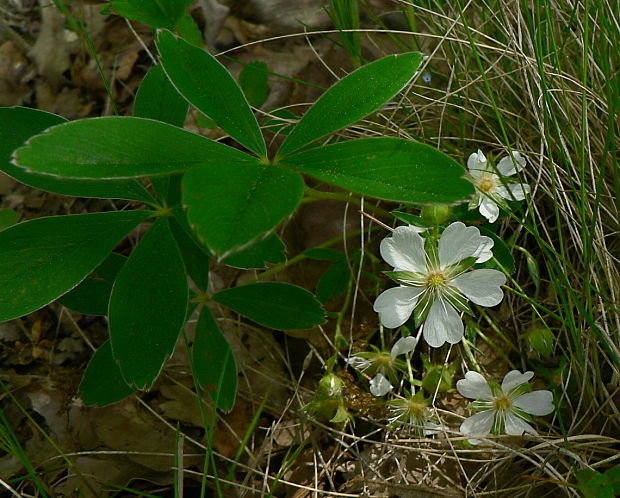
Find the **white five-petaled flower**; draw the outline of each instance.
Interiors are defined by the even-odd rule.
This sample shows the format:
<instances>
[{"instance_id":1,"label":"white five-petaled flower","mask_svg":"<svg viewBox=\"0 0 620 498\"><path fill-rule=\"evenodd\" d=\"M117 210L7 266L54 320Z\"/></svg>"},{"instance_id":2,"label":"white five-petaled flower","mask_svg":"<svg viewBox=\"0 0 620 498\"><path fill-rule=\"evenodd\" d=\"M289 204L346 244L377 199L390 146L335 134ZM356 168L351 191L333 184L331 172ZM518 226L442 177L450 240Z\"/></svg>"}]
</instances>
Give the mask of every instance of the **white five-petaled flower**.
<instances>
[{"instance_id":1,"label":"white five-petaled flower","mask_svg":"<svg viewBox=\"0 0 620 498\"><path fill-rule=\"evenodd\" d=\"M530 190L529 185L518 183L511 183L505 184L502 177L508 177L523 169L526 164L525 158L515 151L511 152L513 157L507 156L501 159L497 165L497 169L492 168L484 154L479 150L470 155L467 165L474 184L477 189L472 202L472 207L478 207L480 213L492 223L496 221L499 215L499 208L498 204L504 202L503 200L523 200Z\"/></svg>"},{"instance_id":2,"label":"white five-petaled flower","mask_svg":"<svg viewBox=\"0 0 620 498\"><path fill-rule=\"evenodd\" d=\"M459 380L456 385L458 391L462 396L477 400L472 403L472 408L480 412L464 420L460 427L461 432L468 435L483 435L504 433L517 436L527 433L534 435L538 434L527 421L531 419L530 415L542 416L552 413L554 409L552 392L545 390L540 390L529 392L531 386L527 383L532 379L534 374L530 371L523 373L513 369L505 375L501 385L494 383L490 383L479 373L472 371L467 372L464 379ZM479 444L479 439L470 439L471 444Z\"/></svg>"},{"instance_id":3,"label":"white five-petaled flower","mask_svg":"<svg viewBox=\"0 0 620 498\"><path fill-rule=\"evenodd\" d=\"M479 263L489 260L492 256L493 239L480 235L478 228L465 226L462 222L454 222L445 229L437 245L429 239L425 247L425 241L412 226L401 226L396 228L391 236L381 241L380 250L383 259L395 269L388 274L402 285L387 290L379 295L374 304L374 310L380 314L381 323L388 328L395 328L404 324L415 310L419 320L424 321L423 334L427 343L433 347L440 347L446 342L453 344L458 343L464 335L464 325L457 310L468 311L467 303L468 299L481 306L490 307L499 304L503 298L501 286L506 283L506 277L502 272L490 269L467 271L473 263Z\"/></svg>"},{"instance_id":4,"label":"white five-petaled flower","mask_svg":"<svg viewBox=\"0 0 620 498\"><path fill-rule=\"evenodd\" d=\"M422 391L421 391L412 396L407 396L403 398L390 400L388 403L388 410L390 414L389 422L393 424L401 423L408 424L419 436L426 436L438 433L442 426L431 420L432 415L430 410L428 401L424 399Z\"/></svg>"},{"instance_id":5,"label":"white five-petaled flower","mask_svg":"<svg viewBox=\"0 0 620 498\"><path fill-rule=\"evenodd\" d=\"M389 353L381 351L364 352L358 353L349 358L347 361L353 367L370 374L377 374L370 380L370 392L375 396L383 396L390 392L393 388L389 378L396 382L396 370L401 367L400 362L396 357L409 353L415 349L417 342L414 337L408 336L400 339L396 342Z\"/></svg>"}]
</instances>

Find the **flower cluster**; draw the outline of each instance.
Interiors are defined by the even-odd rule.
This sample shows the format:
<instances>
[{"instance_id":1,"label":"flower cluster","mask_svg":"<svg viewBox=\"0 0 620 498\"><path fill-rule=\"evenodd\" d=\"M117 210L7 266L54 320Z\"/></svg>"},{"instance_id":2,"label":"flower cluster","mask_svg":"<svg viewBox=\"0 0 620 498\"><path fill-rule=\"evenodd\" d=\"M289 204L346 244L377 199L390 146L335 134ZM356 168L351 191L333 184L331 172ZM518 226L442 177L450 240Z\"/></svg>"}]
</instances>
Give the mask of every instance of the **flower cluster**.
<instances>
[{"instance_id":1,"label":"flower cluster","mask_svg":"<svg viewBox=\"0 0 620 498\"><path fill-rule=\"evenodd\" d=\"M497 306L503 298L502 286L507 282L504 273L494 269L474 267L493 258L494 240L480 233L479 229L457 221L450 224L440 233L440 229L451 217L451 206L430 206L422 209L421 217L398 217L407 222L421 220L428 224L426 229L411 225L396 227L391 236L381 240L380 249L381 256L393 269L384 273L399 285L386 290L376 298L373 308L378 313L382 327L393 329L402 326L413 316L426 342L432 347L458 343L464 336L463 313L472 313L469 302L485 307ZM369 391L376 397L387 396L399 382L397 376L407 365L412 392L403 387L402 396L396 396L386 402L391 425L407 424L421 436L433 434L443 429L430 408L430 400L424 397L424 390L432 394L451 388L454 368L442 364L439 370L423 357L425 376L422 381L413 380L409 355L418 344L412 336L397 340L390 352L373 347L373 351L357 353L347 360L349 365L371 376ZM470 370L455 386L462 396L475 400L470 407L477 412L462 422L460 431L470 437L471 444L478 444L482 436L505 433L510 435L537 434L531 424L533 416L547 415L553 412L553 397L550 391L542 390L530 392L533 373L511 370L500 384L488 381L479 373ZM529 191L528 185L507 182L507 178L522 170L527 162L517 151L501 159L495 168L479 150L468 159L469 178L477 189L469 208L477 208L491 224L499 218L500 207L507 208L507 200L523 200ZM415 394L414 385L422 388Z\"/></svg>"},{"instance_id":2,"label":"flower cluster","mask_svg":"<svg viewBox=\"0 0 620 498\"><path fill-rule=\"evenodd\" d=\"M395 228L391 237L384 239L380 246L381 256L395 269L387 274L398 282L401 286L385 290L375 301L374 310L380 314L380 320L384 327L395 328L404 324L415 310L418 321L424 322L423 332L426 342L433 347L440 347L445 343L456 344L463 338L464 327L458 311L469 311L468 300L485 307L495 306L501 302L503 295L501 287L506 281L505 275L500 271L489 269L469 270L472 264L485 262L492 257L493 239L481 235L477 227L468 227L459 221L447 226L436 245L431 238L424 239L412 225Z\"/></svg>"}]
</instances>

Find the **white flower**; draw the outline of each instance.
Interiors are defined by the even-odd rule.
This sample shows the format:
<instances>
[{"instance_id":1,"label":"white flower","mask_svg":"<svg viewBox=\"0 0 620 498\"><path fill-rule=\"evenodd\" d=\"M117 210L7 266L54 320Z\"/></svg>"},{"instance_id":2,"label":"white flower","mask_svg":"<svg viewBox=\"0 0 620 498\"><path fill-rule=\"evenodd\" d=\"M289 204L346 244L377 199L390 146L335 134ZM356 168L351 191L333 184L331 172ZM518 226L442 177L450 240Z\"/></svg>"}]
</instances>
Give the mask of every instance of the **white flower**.
<instances>
[{"instance_id":1,"label":"white flower","mask_svg":"<svg viewBox=\"0 0 620 498\"><path fill-rule=\"evenodd\" d=\"M401 285L387 290L378 296L374 304L374 310L380 314L381 323L388 328L395 328L404 324L415 310L417 319L424 321L423 332L425 340L433 347L441 347L445 342L456 344L463 338L464 326L457 310L470 311L467 305L468 299L481 306L490 307L499 304L503 298L503 292L500 286L506 283L505 275L497 270L485 269L467 271L472 264L486 261L492 257L493 240L480 234L478 228L465 226L462 222L454 222L445 229L437 245L429 238L425 247L425 240L410 226L398 226L391 236L382 241L380 247L381 255L395 270L387 273Z\"/></svg>"},{"instance_id":2,"label":"white flower","mask_svg":"<svg viewBox=\"0 0 620 498\"><path fill-rule=\"evenodd\" d=\"M537 435L536 431L527 421L531 421L530 415L542 416L552 413L554 409L552 392L545 390L528 392L531 386L527 383L532 379L534 374L530 371L523 373L513 369L505 375L501 385L490 383L479 373L472 371L467 372L464 379L459 380L456 385L458 391L462 396L476 400L471 407L480 412L464 420L460 427L461 432L468 435L483 435L504 433L511 435L520 436L526 433ZM471 444L479 444L479 439L470 439Z\"/></svg>"},{"instance_id":3,"label":"white flower","mask_svg":"<svg viewBox=\"0 0 620 498\"><path fill-rule=\"evenodd\" d=\"M519 152L512 151L512 159L509 155L501 159L497 165L497 170L493 169L482 152L478 150L470 155L467 165L473 182L477 190L471 205L478 207L480 213L492 223L496 221L499 215L499 205L506 200L523 200L530 190L529 185L518 183L504 184L504 177L511 176L525 167L526 162Z\"/></svg>"},{"instance_id":4,"label":"white flower","mask_svg":"<svg viewBox=\"0 0 620 498\"><path fill-rule=\"evenodd\" d=\"M370 382L370 392L375 396L383 396L390 392L393 388L388 378L389 377L396 381L396 370L402 368L401 361L396 357L409 353L415 349L417 342L414 337L409 336L399 339L392 348L389 354L378 350L370 352L363 352L355 354L346 361L355 368L364 372L368 371L371 374L376 374Z\"/></svg>"},{"instance_id":5,"label":"white flower","mask_svg":"<svg viewBox=\"0 0 620 498\"><path fill-rule=\"evenodd\" d=\"M430 420L431 413L428 407L429 403L423 396L420 390L417 394L400 399L393 399L388 402L388 408L390 415L389 422L393 424L400 423L408 424L418 434L422 436L430 435L438 433L442 426Z\"/></svg>"},{"instance_id":6,"label":"white flower","mask_svg":"<svg viewBox=\"0 0 620 498\"><path fill-rule=\"evenodd\" d=\"M389 381L382 373L378 373L370 382L370 391L373 395L378 397L383 396L390 392L393 388L392 384Z\"/></svg>"}]
</instances>

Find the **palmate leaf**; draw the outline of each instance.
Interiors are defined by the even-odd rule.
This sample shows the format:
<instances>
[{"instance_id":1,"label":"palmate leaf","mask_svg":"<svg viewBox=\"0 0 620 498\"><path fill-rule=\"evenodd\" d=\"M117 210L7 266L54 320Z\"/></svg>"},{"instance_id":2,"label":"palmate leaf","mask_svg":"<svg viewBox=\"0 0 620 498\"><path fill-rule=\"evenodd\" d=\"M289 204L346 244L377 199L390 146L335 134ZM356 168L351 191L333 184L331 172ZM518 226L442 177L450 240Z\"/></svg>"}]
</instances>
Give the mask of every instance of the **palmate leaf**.
<instances>
[{"instance_id":1,"label":"palmate leaf","mask_svg":"<svg viewBox=\"0 0 620 498\"><path fill-rule=\"evenodd\" d=\"M2 209L0 212L0 231L11 226L15 224L19 221L19 216L17 212L11 209Z\"/></svg>"},{"instance_id":2,"label":"palmate leaf","mask_svg":"<svg viewBox=\"0 0 620 498\"><path fill-rule=\"evenodd\" d=\"M133 252L116 278L110 299L109 314L110 335L113 355L119 365L123 377L128 384L138 389L146 389L150 387L161 370L166 359L172 352L186 317L188 301L188 289L183 260L169 228L167 218L160 218L152 226Z\"/></svg>"},{"instance_id":3,"label":"palmate leaf","mask_svg":"<svg viewBox=\"0 0 620 498\"><path fill-rule=\"evenodd\" d=\"M393 201L416 203L446 203L467 200L473 192L473 185L463 178L464 169L448 156L434 148L424 144L397 138L371 138L343 142L298 153L282 160L287 165L313 177L365 195Z\"/></svg>"},{"instance_id":4,"label":"palmate leaf","mask_svg":"<svg viewBox=\"0 0 620 498\"><path fill-rule=\"evenodd\" d=\"M173 29L184 15L192 0L113 0L104 8L103 13L114 13L132 20L138 21L154 27L167 28Z\"/></svg>"},{"instance_id":5,"label":"palmate leaf","mask_svg":"<svg viewBox=\"0 0 620 498\"><path fill-rule=\"evenodd\" d=\"M127 385L122 376L117 362L113 359L110 341L109 340L100 346L91 359L84 374L79 388L82 394L82 398L86 406L105 406L121 400L133 393L136 389Z\"/></svg>"},{"instance_id":6,"label":"palmate leaf","mask_svg":"<svg viewBox=\"0 0 620 498\"><path fill-rule=\"evenodd\" d=\"M266 145L257 121L240 87L223 65L207 52L190 44L166 30L158 32L157 44L163 67L167 75L179 92L195 107L214 121L222 129L246 148L261 156L266 156Z\"/></svg>"},{"instance_id":7,"label":"palmate leaf","mask_svg":"<svg viewBox=\"0 0 620 498\"><path fill-rule=\"evenodd\" d=\"M282 262L286 260L285 246L283 242L277 235L272 233L265 238L260 240L248 247L225 258L222 262L230 266L246 269L262 269L269 263L273 264Z\"/></svg>"},{"instance_id":8,"label":"palmate leaf","mask_svg":"<svg viewBox=\"0 0 620 498\"><path fill-rule=\"evenodd\" d=\"M40 218L15 225L0 232L0 317L0 322L20 317L41 308L73 288L98 266L122 239L138 224L152 215L149 211L112 212Z\"/></svg>"},{"instance_id":9,"label":"palmate leaf","mask_svg":"<svg viewBox=\"0 0 620 498\"><path fill-rule=\"evenodd\" d=\"M209 309L205 306L202 310L196 328L196 332L192 352L192 359L193 372L200 385L207 390L218 408L227 411L233 409L237 388L237 370L232 349L222 333Z\"/></svg>"},{"instance_id":10,"label":"palmate leaf","mask_svg":"<svg viewBox=\"0 0 620 498\"><path fill-rule=\"evenodd\" d=\"M165 74L161 65L156 65L151 68L144 78L137 91L134 106L134 116L139 117L152 119L170 124L179 127L183 127L189 107L189 105L185 100L176 90L169 81Z\"/></svg>"},{"instance_id":11,"label":"palmate leaf","mask_svg":"<svg viewBox=\"0 0 620 498\"><path fill-rule=\"evenodd\" d=\"M199 164L211 164L255 162L255 158L235 149L168 124L148 119L133 117L103 117L75 121L52 127L43 134L30 139L26 145L16 150L14 154L15 163L26 170L64 178L103 179L136 178L140 177L183 172Z\"/></svg>"},{"instance_id":12,"label":"palmate leaf","mask_svg":"<svg viewBox=\"0 0 620 498\"><path fill-rule=\"evenodd\" d=\"M182 128L185 122L189 106L183 97L179 94L166 77L161 65L152 67L144 78L137 92L134 104L134 116L158 120ZM172 179L170 175L152 176L151 181L160 201L164 202L169 194L171 181L178 184L179 178Z\"/></svg>"},{"instance_id":13,"label":"palmate leaf","mask_svg":"<svg viewBox=\"0 0 620 498\"><path fill-rule=\"evenodd\" d=\"M266 101L269 95L270 91L268 80L269 69L266 63L261 61L257 61L246 65L239 75L239 83L245 94L250 104L259 109Z\"/></svg>"},{"instance_id":14,"label":"palmate leaf","mask_svg":"<svg viewBox=\"0 0 620 498\"><path fill-rule=\"evenodd\" d=\"M113 284L116 277L124 265L127 259L125 256L113 252L101 263L89 277L82 281L79 285L57 300L60 304L80 313L92 315L106 315L108 311L109 300L111 293Z\"/></svg>"},{"instance_id":15,"label":"palmate leaf","mask_svg":"<svg viewBox=\"0 0 620 498\"><path fill-rule=\"evenodd\" d=\"M309 291L293 285L275 282L266 282L246 285L224 290L213 295L213 300L260 324L277 330L306 329L325 322L324 313L321 305Z\"/></svg>"},{"instance_id":16,"label":"palmate leaf","mask_svg":"<svg viewBox=\"0 0 620 498\"><path fill-rule=\"evenodd\" d=\"M295 210L302 198L304 183L300 175L296 172L273 166L260 164L256 161L255 165L245 165L215 164L190 170L183 178L183 201L188 210L188 221L199 237L214 253L223 258L272 229Z\"/></svg>"},{"instance_id":17,"label":"palmate leaf","mask_svg":"<svg viewBox=\"0 0 620 498\"><path fill-rule=\"evenodd\" d=\"M378 109L403 89L413 77L423 59L420 53L404 53L383 58L361 67L338 82L326 91L306 113L290 133L280 148L278 156L283 157L329 134L337 131L367 116Z\"/></svg>"},{"instance_id":18,"label":"palmate leaf","mask_svg":"<svg viewBox=\"0 0 620 498\"><path fill-rule=\"evenodd\" d=\"M194 237L188 233L190 227L185 227L178 221L178 217L185 215L181 210L179 213L175 213L175 218L170 220L170 228L181 253L185 266L186 272L191 278L200 291L206 292L209 280L209 269L210 263L208 251L194 239Z\"/></svg>"},{"instance_id":19,"label":"palmate leaf","mask_svg":"<svg viewBox=\"0 0 620 498\"><path fill-rule=\"evenodd\" d=\"M67 122L64 118L47 112L23 107L7 108L0 107L0 169L15 179L27 185L43 190L69 196L134 200L148 203L154 200L150 194L139 182L134 180L110 181L103 182L99 181L61 179L43 175L30 173L18 167L11 163L11 156L14 151L30 138L42 132L52 126Z\"/></svg>"}]
</instances>

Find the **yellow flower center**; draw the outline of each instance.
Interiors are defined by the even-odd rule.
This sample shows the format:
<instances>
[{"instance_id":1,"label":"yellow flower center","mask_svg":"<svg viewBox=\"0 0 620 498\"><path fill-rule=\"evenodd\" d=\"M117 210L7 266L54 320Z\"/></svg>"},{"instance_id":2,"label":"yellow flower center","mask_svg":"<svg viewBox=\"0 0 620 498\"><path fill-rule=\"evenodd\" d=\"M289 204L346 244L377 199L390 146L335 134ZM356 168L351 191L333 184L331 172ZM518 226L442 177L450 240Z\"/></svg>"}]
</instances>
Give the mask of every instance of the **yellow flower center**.
<instances>
[{"instance_id":1,"label":"yellow flower center","mask_svg":"<svg viewBox=\"0 0 620 498\"><path fill-rule=\"evenodd\" d=\"M412 399L407 400L406 410L407 416L410 420L414 420L419 423L424 421L427 417L427 405L423 403L416 401Z\"/></svg>"},{"instance_id":2,"label":"yellow flower center","mask_svg":"<svg viewBox=\"0 0 620 498\"><path fill-rule=\"evenodd\" d=\"M444 287L447 281L447 277L441 272L434 272L427 275L425 281L425 286L432 290Z\"/></svg>"},{"instance_id":3,"label":"yellow flower center","mask_svg":"<svg viewBox=\"0 0 620 498\"><path fill-rule=\"evenodd\" d=\"M488 193L494 191L498 185L496 179L491 176L486 175L482 177L478 183L478 188L482 191Z\"/></svg>"},{"instance_id":4,"label":"yellow flower center","mask_svg":"<svg viewBox=\"0 0 620 498\"><path fill-rule=\"evenodd\" d=\"M497 399L496 399L494 403L496 412L497 411L506 412L510 410L512 406L512 402L507 398L505 396Z\"/></svg>"}]
</instances>

